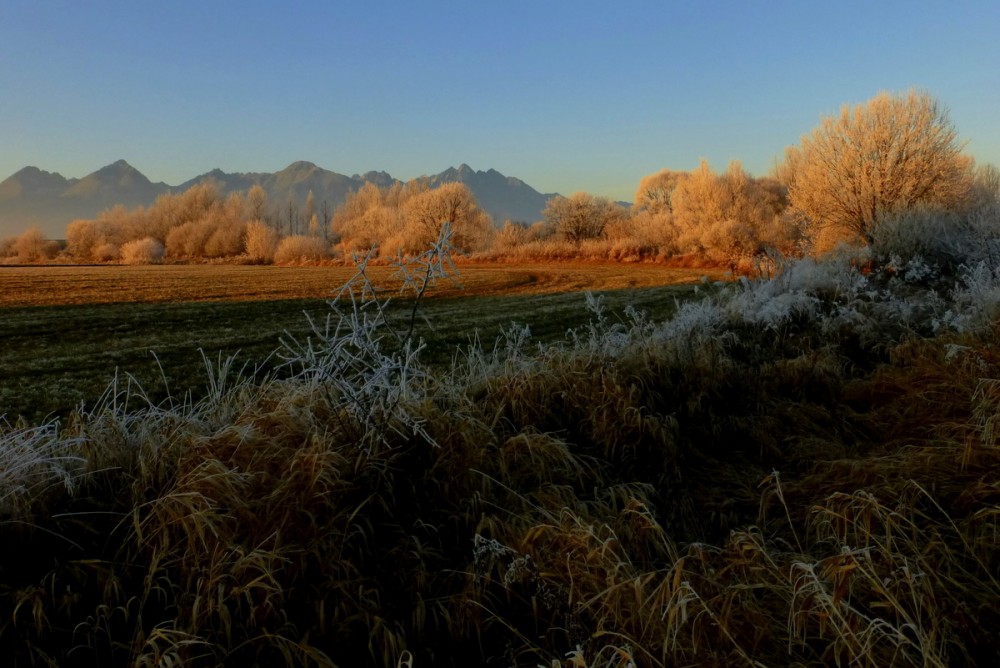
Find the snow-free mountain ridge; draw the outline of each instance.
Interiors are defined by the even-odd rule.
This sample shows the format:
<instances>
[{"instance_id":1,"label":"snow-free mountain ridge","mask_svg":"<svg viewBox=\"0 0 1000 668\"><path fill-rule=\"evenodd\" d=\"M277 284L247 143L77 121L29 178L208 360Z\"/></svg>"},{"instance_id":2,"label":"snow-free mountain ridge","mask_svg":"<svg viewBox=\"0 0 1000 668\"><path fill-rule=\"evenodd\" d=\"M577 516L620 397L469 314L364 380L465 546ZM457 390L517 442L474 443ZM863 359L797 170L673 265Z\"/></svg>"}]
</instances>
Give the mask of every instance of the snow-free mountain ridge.
<instances>
[{"instance_id":1,"label":"snow-free mountain ridge","mask_svg":"<svg viewBox=\"0 0 1000 668\"><path fill-rule=\"evenodd\" d=\"M302 208L311 190L318 210L325 203L329 213L346 200L348 193L370 182L382 187L391 185L398 180L382 170L349 176L324 169L310 162L298 161L277 172L227 173L217 168L174 186L159 182L154 183L123 159L119 160L81 178L69 178L31 166L23 168L0 183L0 238L15 235L32 226L37 226L50 238L63 238L67 224L75 219L94 218L103 210L119 205L130 208L151 205L161 194L182 192L196 184L211 181L225 194L249 190L254 185L262 185L275 212L291 202ZM498 226L506 219L529 222L539 220L546 201L554 195L540 193L519 179L506 176L495 170L476 171L464 163L427 177L433 187L448 182L461 182L468 186L483 209L492 215Z\"/></svg>"}]
</instances>

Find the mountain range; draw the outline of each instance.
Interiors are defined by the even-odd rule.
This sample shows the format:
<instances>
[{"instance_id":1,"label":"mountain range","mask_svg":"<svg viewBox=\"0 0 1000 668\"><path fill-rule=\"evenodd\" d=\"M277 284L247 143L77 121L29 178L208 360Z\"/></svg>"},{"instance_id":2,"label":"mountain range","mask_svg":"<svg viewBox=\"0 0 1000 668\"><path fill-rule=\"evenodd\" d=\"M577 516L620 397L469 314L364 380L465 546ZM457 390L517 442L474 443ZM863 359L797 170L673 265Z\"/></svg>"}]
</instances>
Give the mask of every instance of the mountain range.
<instances>
[{"instance_id":1,"label":"mountain range","mask_svg":"<svg viewBox=\"0 0 1000 668\"><path fill-rule=\"evenodd\" d=\"M399 181L382 170L349 176L324 169L310 162L298 161L275 173L227 173L217 169L204 173L176 186L152 181L124 160L119 160L82 178L69 178L31 166L23 168L0 183L0 238L16 235L32 226L37 226L49 238L63 238L67 224L75 219L96 217L101 211L120 204L128 208L151 205L161 194L182 192L195 184L213 181L222 193L245 191L258 184L265 189L272 207L281 208L291 201L302 208L311 190L318 209L325 201L330 212L345 201L348 193L370 182L380 186L389 186ZM427 177L433 187L448 182L466 183L481 206L500 225L506 219L529 222L540 220L542 210L552 194L543 194L517 178L505 176L495 170L477 171L464 164Z\"/></svg>"}]
</instances>

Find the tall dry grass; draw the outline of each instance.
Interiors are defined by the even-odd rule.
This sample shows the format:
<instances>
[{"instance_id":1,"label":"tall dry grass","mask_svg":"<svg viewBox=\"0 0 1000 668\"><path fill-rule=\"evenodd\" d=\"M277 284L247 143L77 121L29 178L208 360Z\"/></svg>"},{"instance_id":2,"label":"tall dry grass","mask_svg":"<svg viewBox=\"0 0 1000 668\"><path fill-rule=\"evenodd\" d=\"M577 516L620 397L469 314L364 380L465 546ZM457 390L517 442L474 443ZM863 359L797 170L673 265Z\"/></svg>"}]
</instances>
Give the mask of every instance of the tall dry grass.
<instances>
[{"instance_id":1,"label":"tall dry grass","mask_svg":"<svg viewBox=\"0 0 1000 668\"><path fill-rule=\"evenodd\" d=\"M991 665L1000 660L1000 566L997 418L1000 402L996 317L997 266L965 270L949 284L850 254L786 265L772 279L713 286L661 324L632 311L615 315L591 298L592 323L555 345L537 346L526 329L513 327L494 345L458 351L450 370L423 368L408 319L392 321L363 264L309 340L288 342L283 352L292 374L264 379L228 360L206 361L206 392L199 402L176 396L154 405L126 378L112 385L102 401L62 425L5 427L2 454L3 545L18 545L0 556L0 650L12 665L557 665L580 666L767 665ZM454 272L441 245L404 274L415 291Z\"/></svg>"}]
</instances>

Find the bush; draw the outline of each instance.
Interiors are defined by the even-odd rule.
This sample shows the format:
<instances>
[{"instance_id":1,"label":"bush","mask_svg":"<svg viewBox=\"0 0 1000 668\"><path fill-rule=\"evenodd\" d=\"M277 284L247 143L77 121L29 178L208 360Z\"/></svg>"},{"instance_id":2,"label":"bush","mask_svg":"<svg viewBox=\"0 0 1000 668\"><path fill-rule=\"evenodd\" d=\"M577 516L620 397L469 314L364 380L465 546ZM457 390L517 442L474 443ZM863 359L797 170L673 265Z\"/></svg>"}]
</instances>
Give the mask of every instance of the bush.
<instances>
[{"instance_id":1,"label":"bush","mask_svg":"<svg viewBox=\"0 0 1000 668\"><path fill-rule=\"evenodd\" d=\"M569 197L555 196L548 201L543 212L544 220L553 227L561 238L572 243L579 243L585 240L604 237L606 227L625 219L628 213L620 206L605 197L596 196L583 192L577 192Z\"/></svg>"},{"instance_id":2,"label":"bush","mask_svg":"<svg viewBox=\"0 0 1000 668\"><path fill-rule=\"evenodd\" d=\"M40 262L54 258L58 250L58 243L47 240L41 231L36 227L32 227L15 238L10 247L18 262L27 263Z\"/></svg>"},{"instance_id":3,"label":"bush","mask_svg":"<svg viewBox=\"0 0 1000 668\"><path fill-rule=\"evenodd\" d=\"M68 225L66 230L67 254L79 262L100 261L114 260L119 258L119 247L126 241L135 239L125 237L132 232L132 226L123 223L107 220L103 214L100 220L75 220ZM123 209L116 209L111 210L123 215Z\"/></svg>"},{"instance_id":4,"label":"bush","mask_svg":"<svg viewBox=\"0 0 1000 668\"><path fill-rule=\"evenodd\" d=\"M204 251L205 257L212 258L231 257L239 255L243 252L245 245L246 224L238 221L230 220L225 220L216 225L212 233L205 242Z\"/></svg>"},{"instance_id":5,"label":"bush","mask_svg":"<svg viewBox=\"0 0 1000 668\"><path fill-rule=\"evenodd\" d=\"M888 217L873 231L871 246L872 255L876 262L894 264L901 268L916 263L924 263L937 274L954 277L963 266L974 266L984 261L991 266L1000 266L1000 206L994 205L963 212L951 211L928 207L916 207Z\"/></svg>"},{"instance_id":6,"label":"bush","mask_svg":"<svg viewBox=\"0 0 1000 668\"><path fill-rule=\"evenodd\" d=\"M677 185L672 194L673 222L677 235L677 245L681 253L696 253L715 262L726 263L733 267L773 248L787 254L794 249L797 230L788 224L793 221L781 215L784 207L782 193L770 180L754 178L745 171L739 162L732 162L723 174L715 174L705 160L699 167Z\"/></svg>"},{"instance_id":7,"label":"bush","mask_svg":"<svg viewBox=\"0 0 1000 668\"><path fill-rule=\"evenodd\" d=\"M667 212L654 213L648 210L640 210L634 212L630 217L608 227L607 236L612 245L611 259L630 261L643 260L663 260L677 253L679 249L677 243L677 233L671 214Z\"/></svg>"},{"instance_id":8,"label":"bush","mask_svg":"<svg viewBox=\"0 0 1000 668\"><path fill-rule=\"evenodd\" d=\"M247 224L244 235L244 253L249 260L254 263L271 263L274 259L275 251L279 242L279 234L274 228L259 220L256 220Z\"/></svg>"},{"instance_id":9,"label":"bush","mask_svg":"<svg viewBox=\"0 0 1000 668\"><path fill-rule=\"evenodd\" d=\"M109 262L121 259L121 248L116 244L109 242L104 242L94 246L91 252L91 259L100 262Z\"/></svg>"},{"instance_id":10,"label":"bush","mask_svg":"<svg viewBox=\"0 0 1000 668\"><path fill-rule=\"evenodd\" d=\"M493 249L497 254L509 253L526 242L529 236L528 226L508 220L505 220L501 229L496 232L493 243Z\"/></svg>"},{"instance_id":11,"label":"bush","mask_svg":"<svg viewBox=\"0 0 1000 668\"><path fill-rule=\"evenodd\" d=\"M297 235L284 238L278 245L274 255L274 262L284 264L318 262L330 257L330 250L327 242L321 238Z\"/></svg>"},{"instance_id":12,"label":"bush","mask_svg":"<svg viewBox=\"0 0 1000 668\"><path fill-rule=\"evenodd\" d=\"M164 256L164 246L159 240L149 237L125 243L121 248L121 258L125 263L133 265L148 264L152 264L160 261Z\"/></svg>"}]
</instances>

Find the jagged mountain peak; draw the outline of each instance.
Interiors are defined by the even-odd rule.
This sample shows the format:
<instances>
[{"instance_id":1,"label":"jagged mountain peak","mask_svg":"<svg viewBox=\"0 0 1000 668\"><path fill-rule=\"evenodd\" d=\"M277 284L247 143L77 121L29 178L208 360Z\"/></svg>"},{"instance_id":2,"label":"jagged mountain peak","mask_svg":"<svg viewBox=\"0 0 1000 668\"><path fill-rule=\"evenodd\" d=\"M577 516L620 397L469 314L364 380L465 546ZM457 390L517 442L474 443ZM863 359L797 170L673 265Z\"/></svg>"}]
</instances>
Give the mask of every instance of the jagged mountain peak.
<instances>
[{"instance_id":1,"label":"jagged mountain peak","mask_svg":"<svg viewBox=\"0 0 1000 668\"><path fill-rule=\"evenodd\" d=\"M142 173L124 159L119 159L93 172L92 175L111 175L136 174L140 174Z\"/></svg>"},{"instance_id":2,"label":"jagged mountain peak","mask_svg":"<svg viewBox=\"0 0 1000 668\"><path fill-rule=\"evenodd\" d=\"M282 173L309 173L317 171L327 171L325 170L321 170L316 164L309 161L296 161L287 166L285 169L281 170Z\"/></svg>"},{"instance_id":3,"label":"jagged mountain peak","mask_svg":"<svg viewBox=\"0 0 1000 668\"><path fill-rule=\"evenodd\" d=\"M112 200L119 194L124 195L122 203L131 204L146 197L155 187L149 179L138 170L124 160L119 160L95 171L81 179L70 188L65 194L90 197L100 197L104 199Z\"/></svg>"},{"instance_id":4,"label":"jagged mountain peak","mask_svg":"<svg viewBox=\"0 0 1000 668\"><path fill-rule=\"evenodd\" d=\"M55 172L49 172L34 166L26 166L6 179L3 183L10 182L17 182L26 187L37 186L42 186L54 184L63 184L67 183L67 179L60 174Z\"/></svg>"},{"instance_id":5,"label":"jagged mountain peak","mask_svg":"<svg viewBox=\"0 0 1000 668\"><path fill-rule=\"evenodd\" d=\"M360 175L349 176L324 169L309 161L296 161L277 172L228 173L217 167L177 186L151 182L123 158L96 170L82 179L70 179L33 167L25 167L0 184L0 237L16 234L32 225L37 225L52 238L61 238L67 224L74 219L96 217L102 210L121 204L127 207L148 206L161 194L181 192L200 182L212 181L222 194L249 190L254 185L261 185L268 194L268 200L277 208L296 203L301 207L311 191L316 203L331 211L345 201L348 193L370 182L385 188L399 181L384 171L370 171ZM493 216L498 225L508 218L528 222L538 220L549 196L539 193L519 179L505 176L496 170L477 171L464 162L435 175L426 177L432 185L456 181L464 183L471 189L481 207Z\"/></svg>"},{"instance_id":6,"label":"jagged mountain peak","mask_svg":"<svg viewBox=\"0 0 1000 668\"><path fill-rule=\"evenodd\" d=\"M457 180L464 181L479 174L466 163L461 163L458 167L450 166L439 174L431 176L431 180Z\"/></svg>"}]
</instances>

